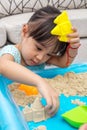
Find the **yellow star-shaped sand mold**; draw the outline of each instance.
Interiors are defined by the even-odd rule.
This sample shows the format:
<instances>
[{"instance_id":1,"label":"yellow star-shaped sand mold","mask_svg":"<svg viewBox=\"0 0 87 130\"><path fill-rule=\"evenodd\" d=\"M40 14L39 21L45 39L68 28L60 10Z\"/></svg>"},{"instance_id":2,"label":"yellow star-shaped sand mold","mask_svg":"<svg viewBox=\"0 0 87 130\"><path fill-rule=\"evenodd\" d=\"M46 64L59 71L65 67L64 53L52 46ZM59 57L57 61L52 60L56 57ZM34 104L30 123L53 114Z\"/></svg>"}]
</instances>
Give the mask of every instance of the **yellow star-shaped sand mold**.
<instances>
[{"instance_id":1,"label":"yellow star-shaped sand mold","mask_svg":"<svg viewBox=\"0 0 87 130\"><path fill-rule=\"evenodd\" d=\"M72 32L71 27L72 29L72 25L69 19L66 11L63 11L60 15L55 18L57 19L54 19L54 23L57 24L51 31L51 34L54 35L58 35L59 36L59 40L65 42L69 41L68 40L67 34L73 33Z\"/></svg>"}]
</instances>

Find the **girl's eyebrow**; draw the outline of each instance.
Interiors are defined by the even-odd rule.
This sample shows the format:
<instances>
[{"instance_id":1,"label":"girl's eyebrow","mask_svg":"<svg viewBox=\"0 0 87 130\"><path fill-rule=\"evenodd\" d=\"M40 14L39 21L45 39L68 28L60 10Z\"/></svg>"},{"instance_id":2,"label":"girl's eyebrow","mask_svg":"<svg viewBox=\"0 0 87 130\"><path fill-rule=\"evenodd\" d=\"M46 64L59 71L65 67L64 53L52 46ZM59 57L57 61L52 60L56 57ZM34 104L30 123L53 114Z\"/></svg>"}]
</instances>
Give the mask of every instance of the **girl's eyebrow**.
<instances>
[{"instance_id":1,"label":"girl's eyebrow","mask_svg":"<svg viewBox=\"0 0 87 130\"><path fill-rule=\"evenodd\" d=\"M36 46L42 48L40 49L45 49L45 46L42 45L38 43L36 43Z\"/></svg>"}]
</instances>

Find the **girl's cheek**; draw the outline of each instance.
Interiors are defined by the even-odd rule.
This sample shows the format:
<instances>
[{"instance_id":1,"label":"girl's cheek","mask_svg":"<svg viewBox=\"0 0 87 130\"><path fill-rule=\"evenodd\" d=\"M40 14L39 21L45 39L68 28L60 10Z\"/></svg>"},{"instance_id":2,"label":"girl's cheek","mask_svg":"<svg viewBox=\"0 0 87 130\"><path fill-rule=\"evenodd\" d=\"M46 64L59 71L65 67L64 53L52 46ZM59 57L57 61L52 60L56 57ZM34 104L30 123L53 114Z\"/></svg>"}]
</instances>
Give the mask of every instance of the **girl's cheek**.
<instances>
[{"instance_id":1,"label":"girl's cheek","mask_svg":"<svg viewBox=\"0 0 87 130\"><path fill-rule=\"evenodd\" d=\"M47 57L46 59L45 57L45 62L46 62L52 57Z\"/></svg>"}]
</instances>

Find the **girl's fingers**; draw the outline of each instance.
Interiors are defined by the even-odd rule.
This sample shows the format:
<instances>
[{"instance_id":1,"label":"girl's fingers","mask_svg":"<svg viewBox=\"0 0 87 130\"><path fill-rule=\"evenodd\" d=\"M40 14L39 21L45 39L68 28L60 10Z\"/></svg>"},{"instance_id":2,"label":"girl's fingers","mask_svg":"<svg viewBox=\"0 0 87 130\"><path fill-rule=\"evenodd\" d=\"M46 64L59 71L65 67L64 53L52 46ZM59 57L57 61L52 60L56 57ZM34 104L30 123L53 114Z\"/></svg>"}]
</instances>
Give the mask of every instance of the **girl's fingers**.
<instances>
[{"instance_id":1,"label":"girl's fingers","mask_svg":"<svg viewBox=\"0 0 87 130\"><path fill-rule=\"evenodd\" d=\"M53 102L53 106L49 109L48 113L50 116L54 116L52 115L56 114L57 111L59 107L59 101L57 100Z\"/></svg>"},{"instance_id":2,"label":"girl's fingers","mask_svg":"<svg viewBox=\"0 0 87 130\"><path fill-rule=\"evenodd\" d=\"M70 38L77 38L78 37L79 39L79 33L78 32L74 32L72 33L67 35L69 39Z\"/></svg>"},{"instance_id":3,"label":"girl's fingers","mask_svg":"<svg viewBox=\"0 0 87 130\"><path fill-rule=\"evenodd\" d=\"M42 92L42 90L39 86L39 91L41 92L43 97L46 99L46 104L48 105L45 106L45 110L48 111L46 112L51 114L55 113L55 112L57 109L58 95L58 94L54 89L49 86L47 86L46 88L44 87Z\"/></svg>"},{"instance_id":4,"label":"girl's fingers","mask_svg":"<svg viewBox=\"0 0 87 130\"><path fill-rule=\"evenodd\" d=\"M46 100L47 104L45 107L45 109L47 112L51 109L53 105L52 101L51 99L49 103L49 100Z\"/></svg>"},{"instance_id":5,"label":"girl's fingers","mask_svg":"<svg viewBox=\"0 0 87 130\"><path fill-rule=\"evenodd\" d=\"M66 35L70 38L77 38L78 37L79 39L79 34L76 28L73 27L72 29L73 33Z\"/></svg>"},{"instance_id":6,"label":"girl's fingers","mask_svg":"<svg viewBox=\"0 0 87 130\"><path fill-rule=\"evenodd\" d=\"M72 28L73 32L77 32L77 28L73 27Z\"/></svg>"},{"instance_id":7,"label":"girl's fingers","mask_svg":"<svg viewBox=\"0 0 87 130\"><path fill-rule=\"evenodd\" d=\"M82 45L80 43L76 44L78 43L74 44L76 43L72 44L69 45L73 48L70 49L74 48L78 48Z\"/></svg>"},{"instance_id":8,"label":"girl's fingers","mask_svg":"<svg viewBox=\"0 0 87 130\"><path fill-rule=\"evenodd\" d=\"M68 42L71 44L80 43L80 39L78 38L71 38L71 40L70 38Z\"/></svg>"},{"instance_id":9,"label":"girl's fingers","mask_svg":"<svg viewBox=\"0 0 87 130\"><path fill-rule=\"evenodd\" d=\"M59 105L58 96L56 97L57 96L53 96L51 97L52 101L52 104L48 104L45 108L45 109L50 116L52 116L57 112Z\"/></svg>"}]
</instances>

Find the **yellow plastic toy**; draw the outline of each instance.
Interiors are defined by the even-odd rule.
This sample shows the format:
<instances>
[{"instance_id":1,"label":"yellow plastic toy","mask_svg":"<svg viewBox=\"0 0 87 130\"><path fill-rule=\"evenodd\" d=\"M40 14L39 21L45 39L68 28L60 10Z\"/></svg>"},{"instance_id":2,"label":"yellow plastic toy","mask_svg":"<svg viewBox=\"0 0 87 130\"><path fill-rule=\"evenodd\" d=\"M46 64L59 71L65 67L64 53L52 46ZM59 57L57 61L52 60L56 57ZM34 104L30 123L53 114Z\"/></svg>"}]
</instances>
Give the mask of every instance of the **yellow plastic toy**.
<instances>
[{"instance_id":1,"label":"yellow plastic toy","mask_svg":"<svg viewBox=\"0 0 87 130\"><path fill-rule=\"evenodd\" d=\"M72 25L68 17L68 15L66 11L63 11L60 15L55 18L57 19L54 19L54 23L57 24L51 31L51 34L54 35L58 35L59 40L65 42L69 41L68 40L68 39L67 35L71 33L72 33L72 29L71 31Z\"/></svg>"},{"instance_id":2,"label":"yellow plastic toy","mask_svg":"<svg viewBox=\"0 0 87 130\"><path fill-rule=\"evenodd\" d=\"M25 92L27 96L28 94L28 96L31 95L37 95L38 93L38 91L36 87L23 84L20 84L18 88L20 90Z\"/></svg>"}]
</instances>

